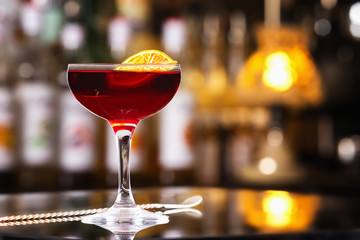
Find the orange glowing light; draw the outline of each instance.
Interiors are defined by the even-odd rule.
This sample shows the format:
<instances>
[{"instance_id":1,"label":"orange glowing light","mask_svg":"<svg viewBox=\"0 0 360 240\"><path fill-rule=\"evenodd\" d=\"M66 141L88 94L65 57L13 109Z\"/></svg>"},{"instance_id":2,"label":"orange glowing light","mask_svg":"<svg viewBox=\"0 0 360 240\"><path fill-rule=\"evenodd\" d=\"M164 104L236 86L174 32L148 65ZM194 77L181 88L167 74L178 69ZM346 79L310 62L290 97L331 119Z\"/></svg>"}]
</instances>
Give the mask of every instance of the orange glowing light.
<instances>
[{"instance_id":1,"label":"orange glowing light","mask_svg":"<svg viewBox=\"0 0 360 240\"><path fill-rule=\"evenodd\" d=\"M296 206L297 208L295 201L291 197L288 192L280 191L268 191L266 195L262 200L262 205L263 211L266 216L265 221L268 226L279 227L286 227L291 223L292 217L293 212L296 211Z\"/></svg>"},{"instance_id":2,"label":"orange glowing light","mask_svg":"<svg viewBox=\"0 0 360 240\"><path fill-rule=\"evenodd\" d=\"M290 193L286 191L257 191L245 190L247 191L242 191L239 200L239 208L242 212L246 223L256 228L262 232L293 231L299 231L307 229L313 221L317 211L320 201L319 197L312 195Z\"/></svg>"},{"instance_id":3,"label":"orange glowing light","mask_svg":"<svg viewBox=\"0 0 360 240\"><path fill-rule=\"evenodd\" d=\"M286 53L282 51L277 51L279 52L272 53L267 56L265 60L265 67L263 75L263 83L267 86L275 90L280 92L288 90L293 84L296 80L297 75L295 70L291 63L291 61L289 57Z\"/></svg>"},{"instance_id":4,"label":"orange glowing light","mask_svg":"<svg viewBox=\"0 0 360 240\"><path fill-rule=\"evenodd\" d=\"M238 75L237 80L239 102L245 103L251 105L264 105L281 104L298 107L309 105L317 105L321 103L323 96L321 79L310 53L307 48L307 36L306 32L300 29L287 27L271 28L266 27L257 29L257 40L259 44L259 48L251 55L247 59L244 66Z\"/></svg>"}]
</instances>

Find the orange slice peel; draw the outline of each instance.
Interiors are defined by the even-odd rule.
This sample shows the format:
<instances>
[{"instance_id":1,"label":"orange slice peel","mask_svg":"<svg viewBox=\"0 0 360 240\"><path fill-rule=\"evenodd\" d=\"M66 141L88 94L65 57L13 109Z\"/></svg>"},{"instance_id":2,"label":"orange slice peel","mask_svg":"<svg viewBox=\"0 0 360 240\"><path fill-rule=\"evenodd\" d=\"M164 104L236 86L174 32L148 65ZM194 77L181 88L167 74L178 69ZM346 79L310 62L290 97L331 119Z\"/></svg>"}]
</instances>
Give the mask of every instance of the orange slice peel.
<instances>
[{"instance_id":1,"label":"orange slice peel","mask_svg":"<svg viewBox=\"0 0 360 240\"><path fill-rule=\"evenodd\" d=\"M133 55L124 60L121 64L127 65L125 66L117 66L114 70L128 71L143 72L166 71L171 71L175 66L171 66L178 63L172 59L165 53L158 50L144 50Z\"/></svg>"}]
</instances>

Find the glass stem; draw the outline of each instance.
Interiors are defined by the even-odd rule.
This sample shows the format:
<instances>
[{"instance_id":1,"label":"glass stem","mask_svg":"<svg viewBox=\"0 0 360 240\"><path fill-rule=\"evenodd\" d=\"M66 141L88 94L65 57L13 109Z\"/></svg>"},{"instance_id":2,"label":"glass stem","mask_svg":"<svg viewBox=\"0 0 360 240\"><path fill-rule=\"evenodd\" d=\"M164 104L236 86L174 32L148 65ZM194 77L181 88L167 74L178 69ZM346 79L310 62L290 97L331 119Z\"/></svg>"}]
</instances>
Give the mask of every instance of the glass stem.
<instances>
[{"instance_id":1,"label":"glass stem","mask_svg":"<svg viewBox=\"0 0 360 240\"><path fill-rule=\"evenodd\" d=\"M135 202L132 194L130 182L130 172L129 155L132 135L132 131L125 129L127 130L118 130L116 133L116 137L118 145L119 162L118 183L118 194L115 203L116 205L120 205L122 207L135 207Z\"/></svg>"}]
</instances>

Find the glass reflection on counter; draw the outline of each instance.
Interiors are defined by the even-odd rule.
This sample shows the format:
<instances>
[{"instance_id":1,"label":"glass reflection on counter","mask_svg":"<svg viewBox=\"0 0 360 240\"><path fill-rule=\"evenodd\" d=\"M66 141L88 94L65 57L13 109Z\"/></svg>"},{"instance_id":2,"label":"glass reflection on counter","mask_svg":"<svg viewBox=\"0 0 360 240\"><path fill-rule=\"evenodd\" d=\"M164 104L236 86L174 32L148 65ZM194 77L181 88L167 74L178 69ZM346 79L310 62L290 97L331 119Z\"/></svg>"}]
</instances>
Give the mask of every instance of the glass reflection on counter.
<instances>
[{"instance_id":1,"label":"glass reflection on counter","mask_svg":"<svg viewBox=\"0 0 360 240\"><path fill-rule=\"evenodd\" d=\"M291 216L294 211L296 211L296 205L293 200L289 195L289 193L281 191L269 191L263 199L262 204L263 211L265 212L266 216L265 220L267 225L275 227L283 227L291 223Z\"/></svg>"},{"instance_id":2,"label":"glass reflection on counter","mask_svg":"<svg viewBox=\"0 0 360 240\"><path fill-rule=\"evenodd\" d=\"M258 233L284 234L297 232L306 234L310 232L318 233L325 231L340 231L344 229L358 229L360 222L359 214L360 210L359 200L360 196L356 196L317 194L316 195L305 193L274 190L260 191L235 189L211 188L181 188L149 189L144 189L137 191L135 197L140 204L161 202L170 204L181 203L191 196L198 195L203 197L202 203L191 209L181 209L181 213L177 211L166 212L170 214L170 223L142 230L136 234L135 238L155 238L159 237L181 239L201 236L205 238L212 238L216 236L244 236L255 235L262 236ZM35 194L0 195L0 234L32 236L44 235L65 238L72 237L83 238L116 239L112 233L100 227L93 225L83 224L77 220L78 215L72 214L84 209L97 209L106 205L116 194L116 190L110 191L95 191L50 193L46 194L42 193ZM3 216L10 217L14 214L21 214L21 221L6 221ZM39 216L65 216L54 218L41 218L35 213L47 213L58 213ZM67 211L74 211L70 215Z\"/></svg>"},{"instance_id":3,"label":"glass reflection on counter","mask_svg":"<svg viewBox=\"0 0 360 240\"><path fill-rule=\"evenodd\" d=\"M254 191L245 190L240 195L238 199L238 208L243 214L245 223L255 228L261 232L295 231L307 230L314 220L320 201L319 196L311 195L295 194L284 191L272 191L274 190L254 192Z\"/></svg>"}]
</instances>

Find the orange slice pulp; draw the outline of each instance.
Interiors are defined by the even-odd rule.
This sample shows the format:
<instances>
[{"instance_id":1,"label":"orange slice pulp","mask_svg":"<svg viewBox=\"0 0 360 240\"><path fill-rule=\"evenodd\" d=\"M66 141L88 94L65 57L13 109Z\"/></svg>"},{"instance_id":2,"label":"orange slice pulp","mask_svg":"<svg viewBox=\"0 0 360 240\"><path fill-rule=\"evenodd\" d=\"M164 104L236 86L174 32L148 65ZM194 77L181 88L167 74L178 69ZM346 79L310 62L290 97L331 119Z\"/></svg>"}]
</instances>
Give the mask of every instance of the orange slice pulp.
<instances>
[{"instance_id":1,"label":"orange slice pulp","mask_svg":"<svg viewBox=\"0 0 360 240\"><path fill-rule=\"evenodd\" d=\"M178 63L172 59L165 53L158 50L145 50L140 52L139 52L129 57L122 62L122 64L127 64L127 66L117 66L114 70L129 71L143 72L154 71L169 71L171 70L175 67L170 65ZM129 65L134 64L134 67ZM148 64L151 66L144 66ZM168 65L170 66L162 66L164 65ZM135 66L137 65L142 65L140 66ZM157 65L162 65L160 66L155 66Z\"/></svg>"}]
</instances>

